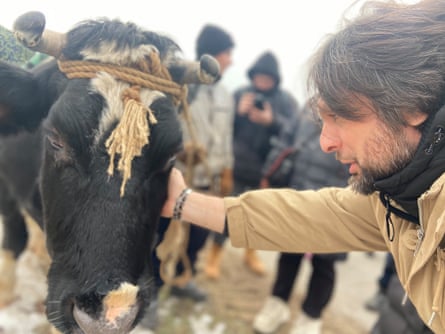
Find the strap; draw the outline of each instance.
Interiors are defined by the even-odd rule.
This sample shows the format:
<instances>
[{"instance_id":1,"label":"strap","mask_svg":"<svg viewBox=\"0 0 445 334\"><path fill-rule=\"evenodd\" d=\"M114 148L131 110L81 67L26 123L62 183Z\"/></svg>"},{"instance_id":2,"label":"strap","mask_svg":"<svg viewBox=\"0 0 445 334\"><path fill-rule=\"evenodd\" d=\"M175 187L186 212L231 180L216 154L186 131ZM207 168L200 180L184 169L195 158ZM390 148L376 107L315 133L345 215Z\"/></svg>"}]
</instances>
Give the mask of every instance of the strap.
<instances>
[{"instance_id":1,"label":"strap","mask_svg":"<svg viewBox=\"0 0 445 334\"><path fill-rule=\"evenodd\" d=\"M284 149L274 161L270 167L265 174L264 177L268 178L276 172L276 171L280 166L286 157L293 153L297 151L297 148L295 147L289 147L285 149Z\"/></svg>"},{"instance_id":2,"label":"strap","mask_svg":"<svg viewBox=\"0 0 445 334\"><path fill-rule=\"evenodd\" d=\"M390 195L380 191L379 196L381 201L387 210L385 220L386 218L386 224L388 240L392 242L394 238L395 231L393 222L391 218L391 213L392 213L401 218L415 224L420 225L419 219L418 218L407 213L391 205L390 201L391 201Z\"/></svg>"},{"instance_id":3,"label":"strap","mask_svg":"<svg viewBox=\"0 0 445 334\"><path fill-rule=\"evenodd\" d=\"M176 220L171 220L167 230L161 243L156 247L156 254L160 261L160 276L166 285L170 285L183 286L189 282L193 275L192 266L190 260L187 255L186 251L189 239L190 224ZM184 270L181 275L176 275L176 267L179 262L183 264Z\"/></svg>"}]
</instances>

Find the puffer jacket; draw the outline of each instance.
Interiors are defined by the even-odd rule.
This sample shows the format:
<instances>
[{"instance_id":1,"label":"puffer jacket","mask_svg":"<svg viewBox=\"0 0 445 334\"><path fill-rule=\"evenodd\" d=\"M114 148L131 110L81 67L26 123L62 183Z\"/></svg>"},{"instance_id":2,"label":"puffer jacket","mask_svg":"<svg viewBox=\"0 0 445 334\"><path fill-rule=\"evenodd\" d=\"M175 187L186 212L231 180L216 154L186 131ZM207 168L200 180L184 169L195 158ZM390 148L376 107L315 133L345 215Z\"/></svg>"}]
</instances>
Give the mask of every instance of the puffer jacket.
<instances>
[{"instance_id":1,"label":"puffer jacket","mask_svg":"<svg viewBox=\"0 0 445 334\"><path fill-rule=\"evenodd\" d=\"M237 247L300 253L305 252L321 253L327 252L372 251L389 251L393 255L397 273L407 295L415 306L421 319L436 333L445 333L444 297L445 285L445 250L439 247L445 234L445 172L418 199L420 225L416 225L397 216L392 216L394 235L392 242L388 237L386 219L387 211L380 200L378 192L367 196L358 194L349 188L326 188L315 191L297 191L290 189L267 189L248 192L238 197L225 197L229 236L232 244Z\"/></svg>"},{"instance_id":2,"label":"puffer jacket","mask_svg":"<svg viewBox=\"0 0 445 334\"><path fill-rule=\"evenodd\" d=\"M299 115L296 126L290 127L286 125L281 134L277 142L275 142L271 151L263 168L263 174L268 175L271 169L274 168L281 154L291 148L296 152L289 156L290 160L282 163L288 163L291 165L283 168L289 169L289 182L285 186L299 190L314 189L318 189L322 187L331 186L342 187L346 186L349 176L347 167L336 160L334 154L327 154L323 152L320 146L319 139L321 128L315 121L309 111L307 109Z\"/></svg>"},{"instance_id":3,"label":"puffer jacket","mask_svg":"<svg viewBox=\"0 0 445 334\"><path fill-rule=\"evenodd\" d=\"M328 186L343 187L347 185L347 181L349 177L347 167L336 160L334 154L327 154L321 150L319 140L321 127L312 120L304 116L298 129L298 135L299 139L296 143L298 152L295 158L293 171L290 183L291 188L302 190L311 189L317 189Z\"/></svg>"}]
</instances>

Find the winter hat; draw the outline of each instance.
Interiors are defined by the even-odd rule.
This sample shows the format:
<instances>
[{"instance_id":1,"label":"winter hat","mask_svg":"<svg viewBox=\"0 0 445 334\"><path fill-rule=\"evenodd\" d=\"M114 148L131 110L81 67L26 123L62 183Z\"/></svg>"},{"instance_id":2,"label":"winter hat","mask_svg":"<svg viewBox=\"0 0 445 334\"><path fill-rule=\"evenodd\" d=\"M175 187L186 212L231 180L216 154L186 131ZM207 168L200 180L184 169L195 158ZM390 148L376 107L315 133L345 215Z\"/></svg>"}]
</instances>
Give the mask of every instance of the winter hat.
<instances>
[{"instance_id":1,"label":"winter hat","mask_svg":"<svg viewBox=\"0 0 445 334\"><path fill-rule=\"evenodd\" d=\"M208 24L202 28L197 40L196 48L197 60L204 54L209 54L215 56L222 52L234 47L234 42L231 36L226 32L222 29L214 25Z\"/></svg>"},{"instance_id":2,"label":"winter hat","mask_svg":"<svg viewBox=\"0 0 445 334\"><path fill-rule=\"evenodd\" d=\"M264 74L269 75L275 79L277 87L279 84L281 79L279 71L278 61L271 51L267 51L262 54L259 57L250 68L247 73L251 81L255 74Z\"/></svg>"}]
</instances>

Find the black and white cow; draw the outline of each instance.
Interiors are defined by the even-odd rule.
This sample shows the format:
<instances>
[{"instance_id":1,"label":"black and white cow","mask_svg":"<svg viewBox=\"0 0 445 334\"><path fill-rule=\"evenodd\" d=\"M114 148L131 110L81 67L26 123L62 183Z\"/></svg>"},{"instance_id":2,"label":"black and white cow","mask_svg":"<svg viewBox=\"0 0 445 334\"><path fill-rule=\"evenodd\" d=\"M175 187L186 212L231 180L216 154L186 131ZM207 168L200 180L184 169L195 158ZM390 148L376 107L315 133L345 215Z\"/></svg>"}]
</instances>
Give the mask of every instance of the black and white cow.
<instances>
[{"instance_id":1,"label":"black and white cow","mask_svg":"<svg viewBox=\"0 0 445 334\"><path fill-rule=\"evenodd\" d=\"M16 37L29 48L56 56L56 60L43 64L31 72L0 61L0 173L1 207L4 223L3 256L18 257L26 244L26 230L21 213L25 210L41 223L46 234L48 250L52 260L48 276L47 315L50 322L63 333L128 333L139 321L148 305L151 278L150 255L160 211L166 197L168 174L182 145L182 137L177 117L180 102L185 100L185 84L193 82L211 83L217 78L219 70L216 61L207 55L198 62L188 62L181 58L178 45L167 37L142 29L134 24L105 19L81 22L65 35L44 30L45 19L42 13L30 12L18 18L14 26Z\"/></svg>"}]
</instances>

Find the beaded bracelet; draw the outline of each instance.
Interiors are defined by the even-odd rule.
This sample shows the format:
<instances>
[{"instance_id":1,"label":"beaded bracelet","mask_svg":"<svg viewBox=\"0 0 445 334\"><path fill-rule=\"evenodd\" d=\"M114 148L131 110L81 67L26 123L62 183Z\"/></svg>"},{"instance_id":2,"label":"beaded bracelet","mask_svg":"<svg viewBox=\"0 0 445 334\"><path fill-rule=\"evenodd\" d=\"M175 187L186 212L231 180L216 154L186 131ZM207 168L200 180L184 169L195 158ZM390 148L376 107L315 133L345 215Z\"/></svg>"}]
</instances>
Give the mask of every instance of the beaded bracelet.
<instances>
[{"instance_id":1,"label":"beaded bracelet","mask_svg":"<svg viewBox=\"0 0 445 334\"><path fill-rule=\"evenodd\" d=\"M181 220L182 212L183 207L187 197L192 191L193 190L189 188L185 188L178 197L174 206L172 219L175 220Z\"/></svg>"}]
</instances>

